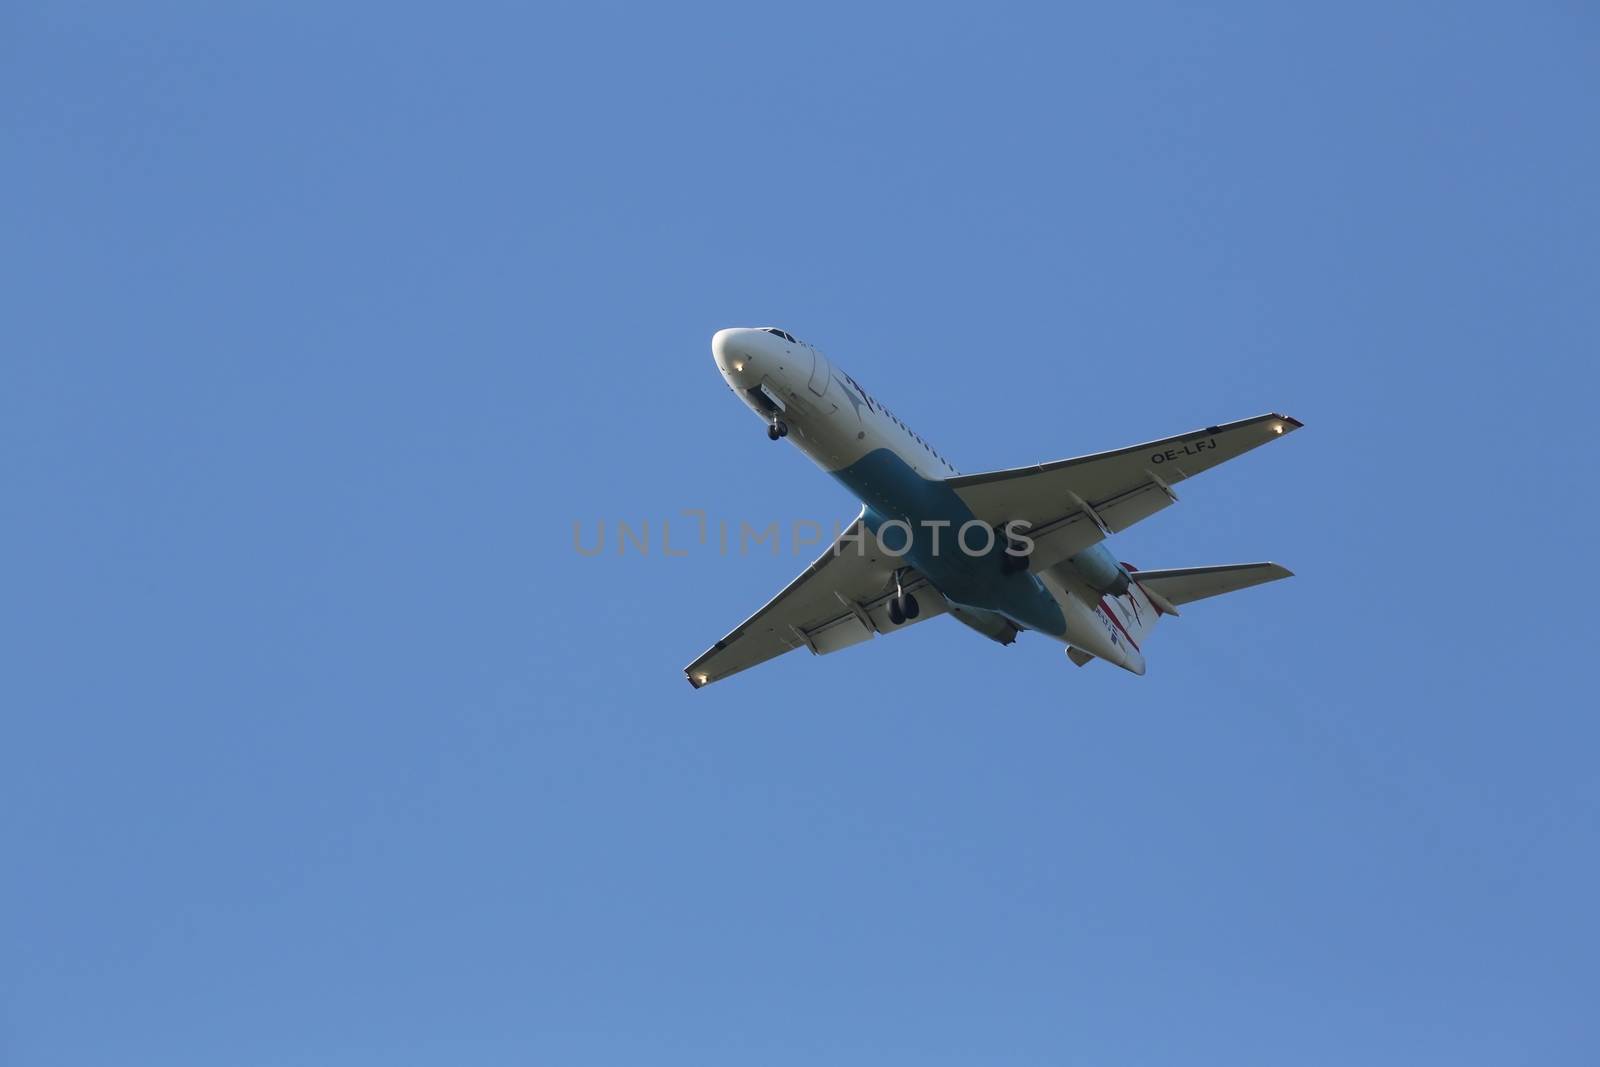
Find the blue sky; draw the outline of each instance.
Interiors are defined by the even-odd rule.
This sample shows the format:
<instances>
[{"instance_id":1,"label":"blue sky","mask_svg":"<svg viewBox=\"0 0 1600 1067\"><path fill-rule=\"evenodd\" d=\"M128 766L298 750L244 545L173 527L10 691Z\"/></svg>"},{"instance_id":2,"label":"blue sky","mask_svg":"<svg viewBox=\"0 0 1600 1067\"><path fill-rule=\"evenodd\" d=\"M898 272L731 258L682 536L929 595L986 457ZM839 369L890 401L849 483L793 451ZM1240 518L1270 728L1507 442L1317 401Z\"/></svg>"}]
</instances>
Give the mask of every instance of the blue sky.
<instances>
[{"instance_id":1,"label":"blue sky","mask_svg":"<svg viewBox=\"0 0 1600 1067\"><path fill-rule=\"evenodd\" d=\"M6 597L0 793L0 1059L9 1064L811 1063L1594 1063L1600 804L1593 691L1593 496L1600 23L1585 5L1144 5L916 9L478 5L16 3L0 14ZM707 347L715 328L768 322L816 342L967 472L1094 451L1276 409L1304 419L1306 431L1185 486L1181 503L1118 539L1118 553L1145 568L1275 558L1299 577L1187 610L1151 640L1149 676L1073 666L1042 638L1002 649L944 621L821 660L795 655L697 694L680 668L802 569L793 555L578 556L573 522L848 519L857 505L727 395Z\"/></svg>"}]
</instances>

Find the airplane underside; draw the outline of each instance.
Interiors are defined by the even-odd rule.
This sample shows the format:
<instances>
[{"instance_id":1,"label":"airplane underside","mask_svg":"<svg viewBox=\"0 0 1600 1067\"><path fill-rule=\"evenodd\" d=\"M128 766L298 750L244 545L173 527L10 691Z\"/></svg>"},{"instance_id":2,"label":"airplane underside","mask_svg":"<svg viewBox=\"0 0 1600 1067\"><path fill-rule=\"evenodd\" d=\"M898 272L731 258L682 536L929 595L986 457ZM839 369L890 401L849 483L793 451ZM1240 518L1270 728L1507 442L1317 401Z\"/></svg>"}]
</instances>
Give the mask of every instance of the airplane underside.
<instances>
[{"instance_id":1,"label":"airplane underside","mask_svg":"<svg viewBox=\"0 0 1600 1067\"><path fill-rule=\"evenodd\" d=\"M823 655L947 614L989 639L1009 646L1024 629L1062 641L1076 665L1103 659L1139 675L1145 672L1144 642L1160 617L1178 614L1178 605L1289 576L1278 564L1260 563L1154 571L1137 569L1115 558L1105 539L1178 501L1173 485L1301 427L1297 420L1273 413L1107 452L1007 470L964 475L898 417L813 347L776 328L720 330L713 339L713 355L730 389L765 423L770 440L791 442L862 502L862 510L841 539L767 604L684 670L697 689L799 647Z\"/></svg>"}]
</instances>

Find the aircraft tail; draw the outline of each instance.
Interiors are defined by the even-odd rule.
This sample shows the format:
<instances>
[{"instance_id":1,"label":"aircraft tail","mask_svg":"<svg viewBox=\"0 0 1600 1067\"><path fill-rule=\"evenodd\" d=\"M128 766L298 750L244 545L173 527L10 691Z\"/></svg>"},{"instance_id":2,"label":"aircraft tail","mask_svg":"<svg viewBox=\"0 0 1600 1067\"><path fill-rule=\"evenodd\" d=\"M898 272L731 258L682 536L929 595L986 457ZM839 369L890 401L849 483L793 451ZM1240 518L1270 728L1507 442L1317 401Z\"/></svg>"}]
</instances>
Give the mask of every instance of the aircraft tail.
<instances>
[{"instance_id":1,"label":"aircraft tail","mask_svg":"<svg viewBox=\"0 0 1600 1067\"><path fill-rule=\"evenodd\" d=\"M1274 562L1154 570L1142 570L1122 564L1132 581L1121 594L1104 593L1092 607L1133 647L1137 664L1118 663L1136 673L1143 673L1142 647L1161 615L1177 616L1181 605L1292 576L1292 572ZM1076 647L1069 647L1068 656L1079 667L1106 653L1103 649L1094 654ZM1122 646L1113 637L1114 652Z\"/></svg>"}]
</instances>

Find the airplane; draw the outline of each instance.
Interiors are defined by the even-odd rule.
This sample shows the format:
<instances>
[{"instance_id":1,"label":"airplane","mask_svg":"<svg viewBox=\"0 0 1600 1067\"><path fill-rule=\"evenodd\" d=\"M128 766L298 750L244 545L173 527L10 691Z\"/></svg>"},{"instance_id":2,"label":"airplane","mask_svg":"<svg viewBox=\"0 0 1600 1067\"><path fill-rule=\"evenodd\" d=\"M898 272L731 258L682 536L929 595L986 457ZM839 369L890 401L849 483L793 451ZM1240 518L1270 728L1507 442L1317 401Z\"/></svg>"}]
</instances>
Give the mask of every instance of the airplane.
<instances>
[{"instance_id":1,"label":"airplane","mask_svg":"<svg viewBox=\"0 0 1600 1067\"><path fill-rule=\"evenodd\" d=\"M825 655L946 613L993 641L1009 646L1025 630L1061 641L1070 660L1081 667L1098 658L1141 676L1147 671L1143 645L1161 615L1177 616L1181 605L1292 576L1290 570L1271 562L1145 570L1120 562L1104 543L1107 538L1177 501L1173 485L1302 427L1298 419L1271 413L1106 452L1004 470L963 475L916 431L815 347L774 326L717 330L710 342L715 363L728 387L766 424L769 440L788 440L859 499L863 509L819 558L768 603L685 668L686 679L697 689L799 648Z\"/></svg>"}]
</instances>

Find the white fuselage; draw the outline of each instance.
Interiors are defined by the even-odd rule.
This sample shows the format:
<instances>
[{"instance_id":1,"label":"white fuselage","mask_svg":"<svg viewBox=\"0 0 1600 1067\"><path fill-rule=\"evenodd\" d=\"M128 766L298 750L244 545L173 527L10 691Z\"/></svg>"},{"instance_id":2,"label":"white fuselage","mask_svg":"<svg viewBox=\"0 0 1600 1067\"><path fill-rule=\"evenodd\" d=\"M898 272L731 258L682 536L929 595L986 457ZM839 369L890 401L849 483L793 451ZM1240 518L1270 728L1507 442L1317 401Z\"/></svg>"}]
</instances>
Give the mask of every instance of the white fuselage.
<instances>
[{"instance_id":1,"label":"white fuselage","mask_svg":"<svg viewBox=\"0 0 1600 1067\"><path fill-rule=\"evenodd\" d=\"M833 474L878 449L889 449L924 479L939 480L960 473L907 425L814 346L769 329L734 328L718 331L712 338L713 355L725 381L753 411L769 422L776 415L795 431L795 444L820 467Z\"/></svg>"}]
</instances>

